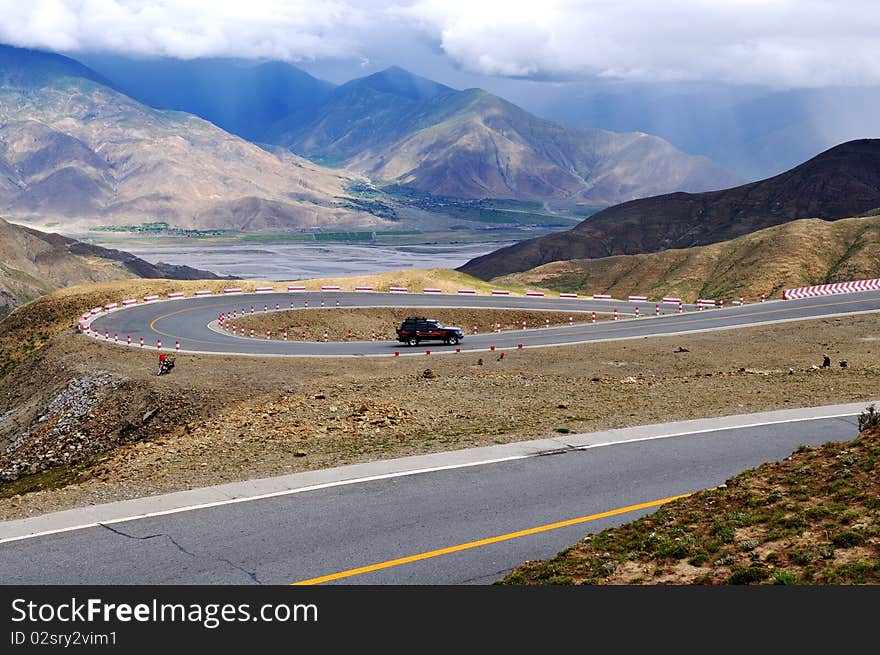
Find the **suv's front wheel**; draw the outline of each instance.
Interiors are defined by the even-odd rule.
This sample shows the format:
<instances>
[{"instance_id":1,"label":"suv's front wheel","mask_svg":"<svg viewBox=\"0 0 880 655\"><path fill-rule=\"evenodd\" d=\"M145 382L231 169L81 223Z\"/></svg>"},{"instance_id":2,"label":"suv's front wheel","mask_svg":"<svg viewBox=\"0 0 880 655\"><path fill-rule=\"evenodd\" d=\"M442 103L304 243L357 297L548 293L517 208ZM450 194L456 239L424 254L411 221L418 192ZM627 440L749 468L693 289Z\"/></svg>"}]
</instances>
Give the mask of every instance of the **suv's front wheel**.
<instances>
[{"instance_id":1,"label":"suv's front wheel","mask_svg":"<svg viewBox=\"0 0 880 655\"><path fill-rule=\"evenodd\" d=\"M459 342L458 337L454 335L452 335L447 338L447 344L452 345L457 345Z\"/></svg>"},{"instance_id":2,"label":"suv's front wheel","mask_svg":"<svg viewBox=\"0 0 880 655\"><path fill-rule=\"evenodd\" d=\"M418 345L418 339L415 337L410 337L407 341L407 345L411 346L415 346Z\"/></svg>"}]
</instances>

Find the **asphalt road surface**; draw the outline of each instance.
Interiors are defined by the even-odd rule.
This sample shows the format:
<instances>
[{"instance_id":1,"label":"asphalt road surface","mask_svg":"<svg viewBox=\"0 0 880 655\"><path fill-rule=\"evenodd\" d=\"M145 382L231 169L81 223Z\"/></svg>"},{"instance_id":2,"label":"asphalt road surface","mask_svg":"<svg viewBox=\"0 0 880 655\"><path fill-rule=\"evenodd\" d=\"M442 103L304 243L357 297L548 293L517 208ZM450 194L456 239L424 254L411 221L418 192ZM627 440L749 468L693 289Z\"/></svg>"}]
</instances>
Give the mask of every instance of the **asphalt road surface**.
<instances>
[{"instance_id":1,"label":"asphalt road surface","mask_svg":"<svg viewBox=\"0 0 880 655\"><path fill-rule=\"evenodd\" d=\"M7 584L283 584L301 582L332 584L489 584L526 560L549 558L586 535L655 511L658 501L718 485L744 469L784 458L799 447L856 437L858 405L773 412L629 429L424 456L288 476L287 490L263 493L259 482L237 483L219 492L182 492L175 497L202 507L188 508L164 497L89 508L0 524L0 580ZM152 513L170 505L170 513L127 519L146 508Z\"/></svg>"},{"instance_id":2,"label":"asphalt road surface","mask_svg":"<svg viewBox=\"0 0 880 655\"><path fill-rule=\"evenodd\" d=\"M700 310L690 306L681 314L674 305L662 305L663 315L654 316L654 303L636 303L621 301L500 296L473 296L459 297L450 295L339 292L273 293L203 297L146 303L113 311L94 320L91 328L100 335L109 335L109 344L117 334L123 346L131 336L133 347L138 347L142 336L147 347L155 348L158 340L170 351L180 341L180 351L208 353L296 356L377 356L421 354L428 348L434 353L455 352L455 348L438 342L426 342L414 348L395 342L302 342L234 336L211 328L219 314L238 310L261 312L265 308L302 309L307 301L310 308L319 308L322 300L331 311L339 300L340 307L400 307L401 320L415 308L451 307L579 311L572 326L505 331L500 333L467 334L457 347L463 351L488 350L493 345L499 349L545 346L678 334L687 332L723 329L868 311L880 311L880 290L796 300L767 302ZM617 308L622 320L589 323L589 312L611 313ZM631 316L636 306L640 308L640 318Z\"/></svg>"}]
</instances>

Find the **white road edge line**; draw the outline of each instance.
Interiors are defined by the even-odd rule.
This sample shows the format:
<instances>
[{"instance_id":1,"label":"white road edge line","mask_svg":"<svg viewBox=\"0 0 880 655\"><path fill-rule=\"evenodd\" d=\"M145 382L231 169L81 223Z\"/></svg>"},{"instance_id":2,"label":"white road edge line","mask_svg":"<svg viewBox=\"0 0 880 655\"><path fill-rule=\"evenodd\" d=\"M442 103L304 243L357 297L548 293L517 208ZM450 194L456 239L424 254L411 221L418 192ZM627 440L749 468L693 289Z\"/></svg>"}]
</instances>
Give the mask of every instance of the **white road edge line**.
<instances>
[{"instance_id":1,"label":"white road edge line","mask_svg":"<svg viewBox=\"0 0 880 655\"><path fill-rule=\"evenodd\" d=\"M0 539L1 544L91 528L168 515L297 494L317 490L442 471L481 466L542 456L541 452L449 465L416 469L317 484L251 496L247 496L181 507L71 526ZM852 412L761 422L741 425L735 425L658 435L575 446L565 445L567 450L578 451L607 446L702 434L723 431L789 423L794 423L855 416ZM589 433L571 436L588 436ZM717 417L722 419L731 417Z\"/></svg>"}]
</instances>

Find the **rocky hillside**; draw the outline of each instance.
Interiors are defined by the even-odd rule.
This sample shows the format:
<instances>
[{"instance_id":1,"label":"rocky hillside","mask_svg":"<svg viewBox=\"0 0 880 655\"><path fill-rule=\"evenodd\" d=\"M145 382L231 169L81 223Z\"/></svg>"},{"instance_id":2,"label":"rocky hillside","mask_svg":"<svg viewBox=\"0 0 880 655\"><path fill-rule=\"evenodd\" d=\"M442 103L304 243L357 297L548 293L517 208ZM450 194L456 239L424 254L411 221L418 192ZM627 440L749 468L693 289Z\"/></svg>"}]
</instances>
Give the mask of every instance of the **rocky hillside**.
<instances>
[{"instance_id":1,"label":"rocky hillside","mask_svg":"<svg viewBox=\"0 0 880 655\"><path fill-rule=\"evenodd\" d=\"M499 285L518 285L587 293L606 292L616 297L646 294L652 299L672 294L694 302L697 298L758 298L763 293L778 297L785 288L880 277L880 216L831 221L803 219L768 228L726 242L685 249L670 249L655 253L553 262L524 272L496 278L492 282Z\"/></svg>"},{"instance_id":2,"label":"rocky hillside","mask_svg":"<svg viewBox=\"0 0 880 655\"><path fill-rule=\"evenodd\" d=\"M505 100L479 89L458 91L396 68L341 85L315 110L297 115L279 123L270 138L307 157L350 168L379 182L404 184L432 194L474 198L511 198L599 206L673 190L696 191L723 188L741 180L706 158L686 155L661 139L642 133L618 133L601 130L574 129L536 117Z\"/></svg>"},{"instance_id":3,"label":"rocky hillside","mask_svg":"<svg viewBox=\"0 0 880 655\"><path fill-rule=\"evenodd\" d=\"M98 247L55 234L43 233L33 229L12 224L0 219L0 316L23 303L61 288L89 282L100 282L130 278L219 279L215 274L185 266L175 266L161 263L154 265L129 253Z\"/></svg>"},{"instance_id":4,"label":"rocky hillside","mask_svg":"<svg viewBox=\"0 0 880 655\"><path fill-rule=\"evenodd\" d=\"M382 219L343 207L340 200L350 176L323 168L284 151L275 155L189 114L153 110L99 82L100 78L65 57L6 47L0 53L0 210L9 218L38 225L62 222L67 229L103 225L124 225L160 221L184 228L221 228L253 230L362 225L375 226Z\"/></svg>"},{"instance_id":5,"label":"rocky hillside","mask_svg":"<svg viewBox=\"0 0 880 655\"><path fill-rule=\"evenodd\" d=\"M688 248L727 240L800 218L820 218L828 221L868 214L880 207L880 139L862 139L841 144L783 174L761 181L725 190L698 194L676 193L636 200L611 207L590 217L571 230L521 242L467 262L459 270L484 279L525 271L550 262L655 252L672 248Z\"/></svg>"}]
</instances>

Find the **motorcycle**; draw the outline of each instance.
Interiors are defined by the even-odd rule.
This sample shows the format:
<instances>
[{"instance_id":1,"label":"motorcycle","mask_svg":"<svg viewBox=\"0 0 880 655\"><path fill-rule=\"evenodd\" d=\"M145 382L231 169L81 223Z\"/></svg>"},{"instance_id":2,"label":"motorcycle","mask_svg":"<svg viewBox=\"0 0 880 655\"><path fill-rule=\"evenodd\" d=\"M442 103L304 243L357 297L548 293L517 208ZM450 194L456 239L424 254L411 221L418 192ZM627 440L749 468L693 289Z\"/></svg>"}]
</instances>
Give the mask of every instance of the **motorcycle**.
<instances>
[{"instance_id":1,"label":"motorcycle","mask_svg":"<svg viewBox=\"0 0 880 655\"><path fill-rule=\"evenodd\" d=\"M157 375L160 376L169 373L174 367L174 355L167 355L165 359L160 362L158 371Z\"/></svg>"}]
</instances>

